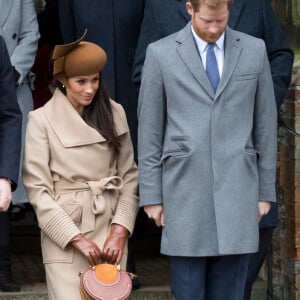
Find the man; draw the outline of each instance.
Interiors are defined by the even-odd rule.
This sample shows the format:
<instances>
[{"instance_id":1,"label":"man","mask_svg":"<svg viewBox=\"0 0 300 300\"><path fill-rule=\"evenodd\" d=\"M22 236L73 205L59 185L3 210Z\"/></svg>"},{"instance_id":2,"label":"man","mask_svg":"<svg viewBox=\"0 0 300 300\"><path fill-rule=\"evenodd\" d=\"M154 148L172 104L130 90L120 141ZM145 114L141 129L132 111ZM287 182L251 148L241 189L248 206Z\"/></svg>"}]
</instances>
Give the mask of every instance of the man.
<instances>
[{"instance_id":1,"label":"man","mask_svg":"<svg viewBox=\"0 0 300 300\"><path fill-rule=\"evenodd\" d=\"M176 299L224 299L239 300L243 298L248 264L248 254L258 250L258 221L270 210L270 202L275 202L276 144L276 107L271 74L264 41L227 28L231 0L195 0L187 2L186 7L193 20L184 29L168 37L149 45L143 70L138 109L139 132L138 139L140 182L140 201L149 217L153 219L157 226L163 226L161 248L162 253L170 256L172 287Z\"/></svg>"},{"instance_id":2,"label":"man","mask_svg":"<svg viewBox=\"0 0 300 300\"><path fill-rule=\"evenodd\" d=\"M138 38L143 17L145 0L132 0L128 1L120 0L91 0L87 1L77 0L59 0L59 11L60 23L63 41L66 43L73 41L80 37L87 27L87 33L86 40L93 42L101 46L106 52L108 56L107 64L103 72L103 77L109 92L109 96L118 102L124 107L126 113L136 158L137 138L137 118L136 114L138 94L137 90L131 81L132 69ZM128 243L128 262L127 271L135 273L136 271L135 267L134 244L135 233ZM139 288L138 278L133 279L133 288Z\"/></svg>"},{"instance_id":3,"label":"man","mask_svg":"<svg viewBox=\"0 0 300 300\"><path fill-rule=\"evenodd\" d=\"M282 32L268 0L235 0L231 6L228 24L231 28L254 36L263 39L266 44L274 86L277 109L279 109L284 100L284 97L289 86L293 62L293 52L289 47L287 41ZM150 43L162 38L179 30L190 20L190 16L186 10L186 0L148 0L145 7L144 17L139 38L133 70L133 82L139 86L141 77L141 72L145 57L146 49ZM272 241L272 236L274 228L278 225L278 211L276 203L272 203L271 211L267 216L263 217L260 223L259 246L259 252L250 255L245 295L245 299L250 299L252 286L262 265Z\"/></svg>"},{"instance_id":4,"label":"man","mask_svg":"<svg viewBox=\"0 0 300 300\"><path fill-rule=\"evenodd\" d=\"M230 10L228 25L232 29L246 33L259 38L263 39L266 45L272 73L277 107L279 109L284 100L285 95L290 83L294 55L288 44L287 40L283 34L272 9L269 0L234 0ZM190 21L190 17L185 8L186 0L148 0L145 7L144 16L136 52L133 69L133 82L139 86L141 79L141 72L143 65L147 46L151 43L181 29ZM278 220L276 211L272 222L272 226L277 226ZM269 223L265 219L263 223Z\"/></svg>"},{"instance_id":5,"label":"man","mask_svg":"<svg viewBox=\"0 0 300 300\"><path fill-rule=\"evenodd\" d=\"M20 160L21 138L22 115L17 101L15 83L13 76L13 71L7 49L3 38L0 35L0 226L1 230L0 243L0 290L5 291L19 291L20 289L11 277L11 274L9 258L9 233L4 231L5 226L9 223L9 214L7 213L12 199L12 193L17 187Z\"/></svg>"}]
</instances>

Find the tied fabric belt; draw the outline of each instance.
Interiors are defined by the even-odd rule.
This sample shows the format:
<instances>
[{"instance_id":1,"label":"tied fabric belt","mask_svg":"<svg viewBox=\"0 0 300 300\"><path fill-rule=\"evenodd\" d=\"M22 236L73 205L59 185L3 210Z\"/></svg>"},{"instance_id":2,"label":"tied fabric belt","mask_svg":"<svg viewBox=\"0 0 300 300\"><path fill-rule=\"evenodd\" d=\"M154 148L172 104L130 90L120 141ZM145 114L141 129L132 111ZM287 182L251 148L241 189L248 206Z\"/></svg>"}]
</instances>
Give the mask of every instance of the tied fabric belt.
<instances>
[{"instance_id":1,"label":"tied fabric belt","mask_svg":"<svg viewBox=\"0 0 300 300\"><path fill-rule=\"evenodd\" d=\"M70 182L60 181L55 183L54 186L57 197L62 194L73 192L84 191L91 191L92 195L92 201L90 201L90 196L84 198L82 202L83 207L82 211L82 215L81 226L82 224L81 232L84 233L91 231L95 229L95 215L101 214L105 211L106 207L106 201L103 196L103 192L106 190L120 190L123 186L123 181L121 177L115 176L105 177L98 181L76 182L72 183Z\"/></svg>"}]
</instances>

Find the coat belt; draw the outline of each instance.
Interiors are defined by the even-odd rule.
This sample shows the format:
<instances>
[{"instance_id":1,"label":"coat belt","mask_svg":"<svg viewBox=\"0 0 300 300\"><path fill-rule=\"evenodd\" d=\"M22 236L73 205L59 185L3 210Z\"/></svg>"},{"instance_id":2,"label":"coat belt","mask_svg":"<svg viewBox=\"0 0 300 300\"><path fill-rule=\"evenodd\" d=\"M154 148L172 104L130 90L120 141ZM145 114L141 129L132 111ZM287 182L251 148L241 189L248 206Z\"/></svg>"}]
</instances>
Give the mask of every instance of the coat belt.
<instances>
[{"instance_id":1,"label":"coat belt","mask_svg":"<svg viewBox=\"0 0 300 300\"><path fill-rule=\"evenodd\" d=\"M90 191L92 194L92 201L87 201L84 198L83 205L81 221L81 232L84 233L91 231L95 229L95 216L104 212L106 208L106 202L103 196L103 192L106 190L120 190L123 186L123 181L121 177L115 176L105 177L98 181L77 182L71 183L73 182L59 181L54 184L55 193L57 194L57 198L61 194L73 192L84 191Z\"/></svg>"}]
</instances>

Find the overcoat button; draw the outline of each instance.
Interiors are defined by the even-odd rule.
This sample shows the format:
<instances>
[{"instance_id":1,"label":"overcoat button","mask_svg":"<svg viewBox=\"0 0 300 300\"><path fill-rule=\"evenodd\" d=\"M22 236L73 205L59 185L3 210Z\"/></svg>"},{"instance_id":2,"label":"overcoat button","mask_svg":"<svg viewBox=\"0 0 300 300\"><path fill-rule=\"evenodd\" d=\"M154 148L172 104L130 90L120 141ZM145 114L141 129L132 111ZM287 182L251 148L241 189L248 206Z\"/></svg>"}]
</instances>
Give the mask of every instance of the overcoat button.
<instances>
[{"instance_id":1,"label":"overcoat button","mask_svg":"<svg viewBox=\"0 0 300 300\"><path fill-rule=\"evenodd\" d=\"M17 37L17 34L15 32L12 37L14 39L18 38Z\"/></svg>"}]
</instances>

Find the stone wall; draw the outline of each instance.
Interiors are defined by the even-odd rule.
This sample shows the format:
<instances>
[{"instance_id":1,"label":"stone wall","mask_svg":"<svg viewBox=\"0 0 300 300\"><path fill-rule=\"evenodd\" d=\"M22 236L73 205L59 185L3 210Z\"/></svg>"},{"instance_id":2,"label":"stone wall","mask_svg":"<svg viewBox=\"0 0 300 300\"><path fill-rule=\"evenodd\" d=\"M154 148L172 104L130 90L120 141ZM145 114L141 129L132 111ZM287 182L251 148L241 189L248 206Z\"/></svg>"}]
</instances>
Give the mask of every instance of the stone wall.
<instances>
[{"instance_id":1,"label":"stone wall","mask_svg":"<svg viewBox=\"0 0 300 300\"><path fill-rule=\"evenodd\" d=\"M282 127L279 128L278 149L278 189L279 197L278 197L281 222L279 227L275 230L273 246L274 250L273 265L274 299L283 300L287 300L300 299L300 138L292 134ZM282 114L285 124L292 129L300 133L300 67L295 67L293 73L293 79L285 102L282 108Z\"/></svg>"}]
</instances>

